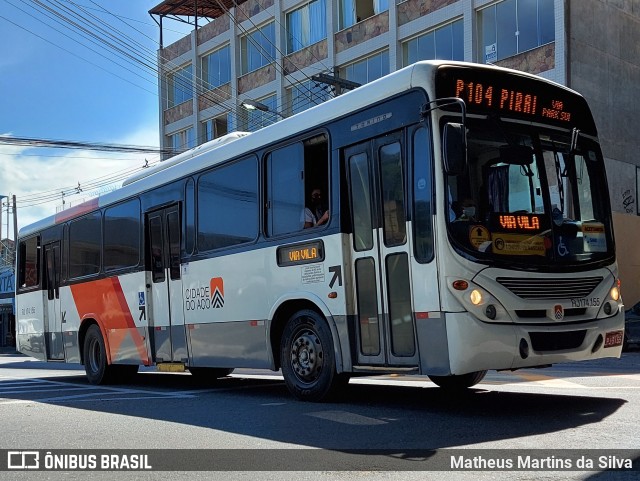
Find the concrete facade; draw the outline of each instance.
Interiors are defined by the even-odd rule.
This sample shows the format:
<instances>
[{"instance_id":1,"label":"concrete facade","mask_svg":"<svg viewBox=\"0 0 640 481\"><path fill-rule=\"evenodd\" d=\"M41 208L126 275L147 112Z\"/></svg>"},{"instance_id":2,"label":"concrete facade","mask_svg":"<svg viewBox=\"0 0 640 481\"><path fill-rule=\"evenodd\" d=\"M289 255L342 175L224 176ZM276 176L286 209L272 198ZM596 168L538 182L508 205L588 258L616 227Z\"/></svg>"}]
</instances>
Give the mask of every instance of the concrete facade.
<instances>
[{"instance_id":1,"label":"concrete facade","mask_svg":"<svg viewBox=\"0 0 640 481\"><path fill-rule=\"evenodd\" d=\"M566 2L567 74L567 85L583 94L589 103L595 117L603 152L607 163L607 174L614 217L615 236L625 303L629 308L640 299L640 249L636 246L640 233L639 200L640 162L640 131L637 118L640 107L640 0L571 0Z\"/></svg>"}]
</instances>

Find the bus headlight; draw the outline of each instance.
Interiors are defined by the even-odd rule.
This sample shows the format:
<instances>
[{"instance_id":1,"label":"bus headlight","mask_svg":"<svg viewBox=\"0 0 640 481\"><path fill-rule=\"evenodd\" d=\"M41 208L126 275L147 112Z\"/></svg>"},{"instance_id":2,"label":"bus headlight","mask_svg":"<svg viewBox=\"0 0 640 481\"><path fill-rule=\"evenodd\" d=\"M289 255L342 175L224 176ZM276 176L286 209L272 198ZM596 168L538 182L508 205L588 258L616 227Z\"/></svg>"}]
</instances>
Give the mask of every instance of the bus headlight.
<instances>
[{"instance_id":1,"label":"bus headlight","mask_svg":"<svg viewBox=\"0 0 640 481\"><path fill-rule=\"evenodd\" d=\"M618 286L617 285L613 287L612 287L610 291L610 296L614 301L618 301L620 298L620 290Z\"/></svg>"},{"instance_id":2,"label":"bus headlight","mask_svg":"<svg viewBox=\"0 0 640 481\"><path fill-rule=\"evenodd\" d=\"M451 278L446 281L449 287L449 291L469 313L481 320L485 321L507 322L511 321L511 317L507 311L497 299L484 288L470 281L458 278Z\"/></svg>"},{"instance_id":3,"label":"bus headlight","mask_svg":"<svg viewBox=\"0 0 640 481\"><path fill-rule=\"evenodd\" d=\"M617 314L622 308L622 304L620 284L620 280L616 279L613 286L610 289L608 295L603 303L600 311L597 318L609 317Z\"/></svg>"},{"instance_id":4,"label":"bus headlight","mask_svg":"<svg viewBox=\"0 0 640 481\"><path fill-rule=\"evenodd\" d=\"M481 292L477 289L475 289L471 292L470 297L471 303L476 306L477 306L482 303L482 296Z\"/></svg>"}]
</instances>

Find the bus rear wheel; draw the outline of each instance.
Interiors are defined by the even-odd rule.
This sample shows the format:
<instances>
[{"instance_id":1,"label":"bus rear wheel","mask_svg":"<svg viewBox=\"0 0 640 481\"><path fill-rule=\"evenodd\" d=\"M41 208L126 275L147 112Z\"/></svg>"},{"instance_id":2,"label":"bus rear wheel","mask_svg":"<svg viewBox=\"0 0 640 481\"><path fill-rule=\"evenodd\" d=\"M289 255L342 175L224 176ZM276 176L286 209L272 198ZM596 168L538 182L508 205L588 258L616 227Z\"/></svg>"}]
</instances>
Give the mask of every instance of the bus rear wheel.
<instances>
[{"instance_id":1,"label":"bus rear wheel","mask_svg":"<svg viewBox=\"0 0 640 481\"><path fill-rule=\"evenodd\" d=\"M84 343L84 365L87 378L89 382L94 385L105 384L110 382L112 377L113 371L112 366L108 365L105 343L98 325L94 324L89 327L87 331Z\"/></svg>"},{"instance_id":2,"label":"bus rear wheel","mask_svg":"<svg viewBox=\"0 0 640 481\"><path fill-rule=\"evenodd\" d=\"M483 380L488 371L484 370L485 371L477 371L461 375L441 376L428 376L433 383L446 390L459 390L471 387Z\"/></svg>"},{"instance_id":3,"label":"bus rear wheel","mask_svg":"<svg viewBox=\"0 0 640 481\"><path fill-rule=\"evenodd\" d=\"M293 395L300 400L317 402L325 399L330 396L339 385L343 384L340 377L336 372L332 336L325 319L319 314L312 310L302 310L295 313L288 321L285 327L281 341L281 367L286 386Z\"/></svg>"}]
</instances>

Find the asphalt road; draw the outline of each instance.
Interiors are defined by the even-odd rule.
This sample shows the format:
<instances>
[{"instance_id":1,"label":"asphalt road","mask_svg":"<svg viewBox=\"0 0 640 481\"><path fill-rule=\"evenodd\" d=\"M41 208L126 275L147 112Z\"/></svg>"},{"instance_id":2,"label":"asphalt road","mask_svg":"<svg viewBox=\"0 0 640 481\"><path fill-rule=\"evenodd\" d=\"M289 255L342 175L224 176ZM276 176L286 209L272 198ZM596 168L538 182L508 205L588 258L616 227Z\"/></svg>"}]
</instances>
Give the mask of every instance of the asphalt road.
<instances>
[{"instance_id":1,"label":"asphalt road","mask_svg":"<svg viewBox=\"0 0 640 481\"><path fill-rule=\"evenodd\" d=\"M379 479L638 479L640 458L640 352L629 352L621 358L560 365L547 369L489 374L481 384L459 395L447 395L424 377L385 376L354 379L337 402L320 404L299 402L289 394L277 372L241 370L215 384L204 384L187 374L166 374L144 370L128 384L92 386L87 383L81 366L43 363L23 356L0 355L0 450L71 450L64 453L84 453L88 450L126 449L136 453L146 450L179 449L185 451L153 451L155 467L176 464L185 470L177 473L162 471L128 473L70 472L0 472L0 479L240 479L244 480ZM505 471L486 469L440 471L431 469L442 456L457 455L461 449L467 460L476 455L506 457L531 454L535 460L551 457L550 465L584 452L598 462L600 455L631 459L636 470L610 471L606 469L581 470ZM202 466L223 472L189 471ZM366 455L353 450L369 450Z\"/></svg>"}]
</instances>

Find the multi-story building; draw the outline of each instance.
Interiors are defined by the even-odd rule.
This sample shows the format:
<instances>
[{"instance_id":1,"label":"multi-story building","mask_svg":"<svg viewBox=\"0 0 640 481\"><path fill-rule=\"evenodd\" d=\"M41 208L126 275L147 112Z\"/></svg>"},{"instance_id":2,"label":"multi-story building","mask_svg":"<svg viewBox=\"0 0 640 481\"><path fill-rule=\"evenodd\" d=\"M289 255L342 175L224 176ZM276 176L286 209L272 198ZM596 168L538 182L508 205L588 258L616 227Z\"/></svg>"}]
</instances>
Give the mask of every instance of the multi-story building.
<instances>
[{"instance_id":1,"label":"multi-story building","mask_svg":"<svg viewBox=\"0 0 640 481\"><path fill-rule=\"evenodd\" d=\"M640 234L639 204L640 190L640 140L636 118L640 105L640 3L636 0L410 0L399 1L373 0L165 0L149 12L158 17L162 39L163 19L174 17L191 20L195 26L191 34L158 51L161 147L180 149L192 147L235 130L255 130L339 94L343 89L368 82L421 59L452 59L495 64L534 73L573 88L585 96L593 109L605 154L615 220L616 238L628 305L640 300L640 252L632 243ZM248 101L259 108L250 111L240 106Z\"/></svg>"}]
</instances>

